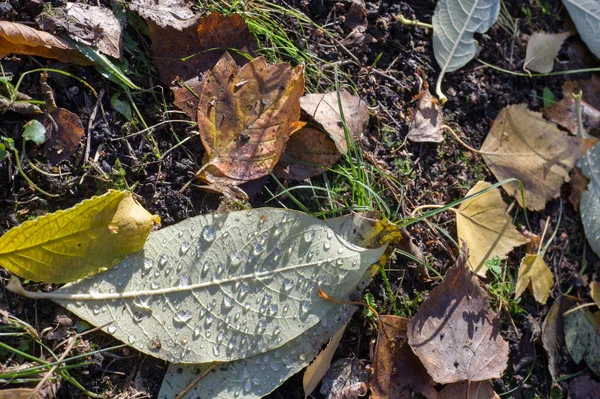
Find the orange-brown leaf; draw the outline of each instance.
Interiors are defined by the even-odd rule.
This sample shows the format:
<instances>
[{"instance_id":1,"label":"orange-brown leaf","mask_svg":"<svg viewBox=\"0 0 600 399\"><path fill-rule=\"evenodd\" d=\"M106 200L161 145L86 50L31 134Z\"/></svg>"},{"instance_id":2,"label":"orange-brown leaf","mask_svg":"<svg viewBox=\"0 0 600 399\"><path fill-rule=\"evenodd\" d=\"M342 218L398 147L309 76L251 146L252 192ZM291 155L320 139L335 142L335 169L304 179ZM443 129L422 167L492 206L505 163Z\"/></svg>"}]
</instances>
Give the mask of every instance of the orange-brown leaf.
<instances>
[{"instance_id":1,"label":"orange-brown leaf","mask_svg":"<svg viewBox=\"0 0 600 399\"><path fill-rule=\"evenodd\" d=\"M28 26L22 24L5 21L0 21L0 58L12 53L17 54L38 56L55 59L68 63L75 63L81 65L88 65L92 63L65 40L49 33L34 29Z\"/></svg>"},{"instance_id":2,"label":"orange-brown leaf","mask_svg":"<svg viewBox=\"0 0 600 399\"><path fill-rule=\"evenodd\" d=\"M208 71L203 79L198 108L198 124L201 138L206 149L206 154L201 177L212 183L221 183L235 185L269 174L279 160L290 135L305 124L299 121L300 113L300 98L304 89L304 78L302 66L292 67L286 63L267 65L263 57L256 58L239 69L231 56L227 52L212 70Z\"/></svg>"},{"instance_id":3,"label":"orange-brown leaf","mask_svg":"<svg viewBox=\"0 0 600 399\"><path fill-rule=\"evenodd\" d=\"M70 157L78 148L81 141L84 135L84 130L80 118L74 113L62 108L57 108L46 117L42 122L46 129L47 137L44 147L44 153L51 164L55 165Z\"/></svg>"}]
</instances>

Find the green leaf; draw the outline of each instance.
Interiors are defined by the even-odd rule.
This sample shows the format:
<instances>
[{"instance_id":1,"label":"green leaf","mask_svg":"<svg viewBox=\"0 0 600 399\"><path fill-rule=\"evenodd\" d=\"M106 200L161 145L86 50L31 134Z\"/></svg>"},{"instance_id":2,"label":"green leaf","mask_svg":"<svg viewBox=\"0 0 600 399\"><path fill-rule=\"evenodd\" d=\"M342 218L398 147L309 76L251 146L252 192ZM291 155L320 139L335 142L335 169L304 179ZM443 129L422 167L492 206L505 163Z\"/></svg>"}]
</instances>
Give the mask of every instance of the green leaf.
<instances>
[{"instance_id":1,"label":"green leaf","mask_svg":"<svg viewBox=\"0 0 600 399\"><path fill-rule=\"evenodd\" d=\"M478 45L473 37L473 33L485 33L494 23L498 17L500 6L500 0L441 0L437 3L434 13L432 22L433 26L433 47L436 60L441 67L441 71L436 84L436 93L444 103L446 99L441 90L441 83L445 73L454 71L465 65L475 56Z\"/></svg>"},{"instance_id":2,"label":"green leaf","mask_svg":"<svg viewBox=\"0 0 600 399\"><path fill-rule=\"evenodd\" d=\"M8 153L4 144L2 143L0 143L0 162L2 162L6 157Z\"/></svg>"},{"instance_id":3,"label":"green leaf","mask_svg":"<svg viewBox=\"0 0 600 399\"><path fill-rule=\"evenodd\" d=\"M133 200L131 193L111 190L107 194L86 200L68 209L45 215L13 228L0 237L0 265L19 276L28 280L58 283L62 283L76 280L111 267L129 253L140 250L157 218L153 216Z\"/></svg>"},{"instance_id":4,"label":"green leaf","mask_svg":"<svg viewBox=\"0 0 600 399\"><path fill-rule=\"evenodd\" d=\"M552 91L547 87L545 87L542 94L543 106L545 108L552 106L556 101L555 102L555 97Z\"/></svg>"},{"instance_id":5,"label":"green leaf","mask_svg":"<svg viewBox=\"0 0 600 399\"><path fill-rule=\"evenodd\" d=\"M583 359L587 365L596 375L600 376L600 333L597 331L600 326L600 312L593 313L586 309L579 309L565 316L564 324L565 342L568 350L575 362L580 363Z\"/></svg>"},{"instance_id":6,"label":"green leaf","mask_svg":"<svg viewBox=\"0 0 600 399\"><path fill-rule=\"evenodd\" d=\"M33 119L26 123L25 123L23 131L22 136L25 140L31 141L38 145L40 145L44 143L46 139L46 130L42 123L37 120Z\"/></svg>"},{"instance_id":7,"label":"green leaf","mask_svg":"<svg viewBox=\"0 0 600 399\"><path fill-rule=\"evenodd\" d=\"M228 363L218 367L199 381L183 398L196 398L225 399L242 398L247 399L263 397L274 390L290 377L308 365L317 355L330 338L351 316L354 312L355 308L351 306L334 306L320 322L297 337L279 348L245 359ZM170 364L158 395L159 399L168 399L173 398L197 377L198 373L205 369L209 366L205 364Z\"/></svg>"},{"instance_id":8,"label":"green leaf","mask_svg":"<svg viewBox=\"0 0 600 399\"><path fill-rule=\"evenodd\" d=\"M119 97L119 93L114 93L111 97L110 101L113 108L118 112L124 116L128 121L132 121L132 109L130 104L126 101L122 101Z\"/></svg>"},{"instance_id":9,"label":"green leaf","mask_svg":"<svg viewBox=\"0 0 600 399\"><path fill-rule=\"evenodd\" d=\"M369 266L379 260L386 246L376 249L364 249L348 242L328 227L326 223L301 213L276 209L261 209L249 211L197 216L150 234L143 250L130 255L113 269L66 286L43 297L54 299L80 317L97 326L144 353L176 363L200 363L232 361L253 356L276 348L297 337L316 324L336 305L319 297L317 293L319 288L333 298L343 299L362 279Z\"/></svg>"},{"instance_id":10,"label":"green leaf","mask_svg":"<svg viewBox=\"0 0 600 399\"><path fill-rule=\"evenodd\" d=\"M597 0L563 0L563 2L576 27L578 32L585 43L595 56L600 58L600 8Z\"/></svg>"},{"instance_id":11,"label":"green leaf","mask_svg":"<svg viewBox=\"0 0 600 399\"><path fill-rule=\"evenodd\" d=\"M578 161L577 166L581 169L583 173L590 181L587 190L582 194L580 204L580 211L585 233L590 246L599 257L600 255L600 142L593 147Z\"/></svg>"}]
</instances>

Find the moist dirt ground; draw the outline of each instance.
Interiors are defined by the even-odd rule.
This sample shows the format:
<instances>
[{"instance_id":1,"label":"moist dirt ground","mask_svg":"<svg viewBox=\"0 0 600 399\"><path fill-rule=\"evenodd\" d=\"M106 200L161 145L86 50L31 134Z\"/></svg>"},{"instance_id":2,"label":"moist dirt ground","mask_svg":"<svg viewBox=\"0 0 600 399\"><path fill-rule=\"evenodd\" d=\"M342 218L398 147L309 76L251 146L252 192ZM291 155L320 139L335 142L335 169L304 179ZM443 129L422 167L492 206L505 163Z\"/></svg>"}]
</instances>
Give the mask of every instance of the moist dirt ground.
<instances>
[{"instance_id":1,"label":"moist dirt ground","mask_svg":"<svg viewBox=\"0 0 600 399\"><path fill-rule=\"evenodd\" d=\"M415 207L425 204L445 204L461 198L479 180L496 182L479 155L467 151L448 136L442 144L405 143L409 113L420 90L419 74L433 87L440 69L433 56L431 29L404 25L396 20L397 15L430 23L436 3L431 0L366 1L368 24L366 32L355 41L343 41L351 31L346 21L353 17L350 1L298 0L279 4L297 9L336 35L337 43L308 31L289 32L298 45L324 60L334 62L355 81L359 93L371 107L370 127L360 142L367 160L394 176L402 185L390 187L386 195L391 209L399 209L392 219L398 220L409 215ZM92 68L70 66L68 71L87 80L97 90L104 89L103 105L105 117L93 112L96 100L76 81L53 73L48 77L59 105L78 114L87 130L81 147L72 157L51 169L38 149L27 147L27 157L50 176L27 169L32 180L47 192L59 194L58 198L47 198L35 191L16 171L14 164L0 162L0 233L38 215L69 207L82 200L112 188L132 188L141 204L162 218L162 227L202 213L218 211L221 197L193 186L179 192L199 168L204 149L196 136L158 162L147 134L124 137L138 131L111 107L109 99L117 89ZM590 280L598 279L600 264L597 257L587 248L579 215L568 200L570 186L566 185L560 198L550 201L545 211L528 213L532 232L540 235L549 216L552 229L556 228L561 207L562 218L545 260L555 275L555 285L547 305L536 304L531 295L524 295L518 305L523 309L516 316L500 310L502 336L510 343L510 361L503 378L492 381L497 393L516 398L568 397L570 378L553 387L540 337L542 323L554 299L562 293L586 297ZM531 110L540 110L543 90L548 87L559 100L566 75L534 78L512 75L473 61L458 71L446 75L443 85L448 101L443 110L446 124L460 128L462 139L479 149L500 109L510 104L527 103ZM508 0L504 3L515 25L497 24L486 33L477 37L481 49L477 57L502 69L521 72L527 36L536 31L553 32L565 30L565 13L560 0L532 1ZM127 348L116 352L95 355L88 366L72 373L87 389L113 397L156 397L167 364ZM8 273L2 271L1 307L40 330L54 326L55 332L47 338L49 346L59 341L80 321L52 302L28 300L5 291L4 286ZM397 293L403 314L410 317L439 281L420 279L415 265L400 255L390 262L387 274L392 291ZM407 228L412 241L442 276L456 258L456 247L435 229L419 222ZM131 58L132 69L137 72L133 80L143 88L155 88L151 93L135 96L149 125L164 121L164 109L173 109L171 94L145 71L152 66ZM357 311L334 358L359 358L367 364L377 335L373 324ZM166 124L153 129L151 136L162 154L195 130L186 124ZM37 2L16 0L0 3L0 19L30 23L40 9ZM40 66L65 67L57 62L23 56L1 60L5 74L17 75ZM565 48L577 45L577 37L571 37L559 55L555 71L585 67L585 59ZM12 112L0 115L2 135L18 137L26 118ZM303 398L301 375L294 376L268 398ZM381 312L391 312L393 307L380 276L368 288ZM94 333L75 352L119 344L106 334ZM26 77L21 91L37 99L40 90L39 73ZM263 188L250 196L251 206L278 206ZM586 368L575 364L564 350L560 375L576 374ZM442 213L433 220L453 235L456 230L452 213ZM81 397L77 389L64 382L57 393L60 398ZM508 261L509 275L515 275L519 260L525 254L516 250ZM148 50L148 39L132 31L142 52ZM90 169L82 162L86 150L95 161L96 167ZM279 187L268 178L265 185L275 193ZM34 285L27 288L49 290L56 286ZM572 76L573 80L589 78L585 73ZM326 397L315 391L313 398ZM294 209L294 203L283 203Z\"/></svg>"}]
</instances>

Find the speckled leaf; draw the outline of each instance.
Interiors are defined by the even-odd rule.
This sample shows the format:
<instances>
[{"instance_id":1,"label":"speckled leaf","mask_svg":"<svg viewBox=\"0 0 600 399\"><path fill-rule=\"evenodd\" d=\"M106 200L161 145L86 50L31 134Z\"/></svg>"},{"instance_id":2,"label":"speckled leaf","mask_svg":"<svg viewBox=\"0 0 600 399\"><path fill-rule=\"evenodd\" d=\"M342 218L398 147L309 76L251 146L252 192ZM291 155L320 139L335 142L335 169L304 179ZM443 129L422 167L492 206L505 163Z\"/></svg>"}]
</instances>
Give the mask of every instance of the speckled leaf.
<instances>
[{"instance_id":1,"label":"speckled leaf","mask_svg":"<svg viewBox=\"0 0 600 399\"><path fill-rule=\"evenodd\" d=\"M582 171L585 176L590 179L587 191L582 194L580 204L580 211L585 233L589 244L596 254L600 256L600 143L598 143L587 152L579 161L577 165Z\"/></svg>"},{"instance_id":2,"label":"speckled leaf","mask_svg":"<svg viewBox=\"0 0 600 399\"><path fill-rule=\"evenodd\" d=\"M600 5L597 0L562 0L565 6L577 28L578 33L580 34L583 40L596 57L600 57Z\"/></svg>"},{"instance_id":3,"label":"speckled leaf","mask_svg":"<svg viewBox=\"0 0 600 399\"><path fill-rule=\"evenodd\" d=\"M370 250L353 245L339 236L323 222L301 213L275 209L256 210L194 217L151 234L142 250L127 257L114 269L60 289L54 299L94 325L107 325L102 329L147 354L178 363L198 363L231 361L250 357L276 348L297 337L316 324L336 305L317 296L318 287L334 298L343 298L360 282L368 267L379 260L386 247Z\"/></svg>"},{"instance_id":4,"label":"speckled leaf","mask_svg":"<svg viewBox=\"0 0 600 399\"><path fill-rule=\"evenodd\" d=\"M128 254L141 249L155 221L160 221L158 217L152 215L133 200L131 193L112 190L106 194L85 200L71 208L42 216L12 229L0 237L0 265L22 278L50 283L63 283L76 280L111 267Z\"/></svg>"},{"instance_id":5,"label":"speckled leaf","mask_svg":"<svg viewBox=\"0 0 600 399\"><path fill-rule=\"evenodd\" d=\"M245 359L228 363L222 367L217 368L206 376L189 392L182 398L197 398L216 399L243 398L247 399L263 397L279 386L292 375L298 372L310 363L329 339L350 317L354 311L355 307L334 306L320 322L308 330L302 335L279 348ZM159 394L159 399L169 399L174 397L204 369L207 365L171 364L168 369Z\"/></svg>"}]
</instances>

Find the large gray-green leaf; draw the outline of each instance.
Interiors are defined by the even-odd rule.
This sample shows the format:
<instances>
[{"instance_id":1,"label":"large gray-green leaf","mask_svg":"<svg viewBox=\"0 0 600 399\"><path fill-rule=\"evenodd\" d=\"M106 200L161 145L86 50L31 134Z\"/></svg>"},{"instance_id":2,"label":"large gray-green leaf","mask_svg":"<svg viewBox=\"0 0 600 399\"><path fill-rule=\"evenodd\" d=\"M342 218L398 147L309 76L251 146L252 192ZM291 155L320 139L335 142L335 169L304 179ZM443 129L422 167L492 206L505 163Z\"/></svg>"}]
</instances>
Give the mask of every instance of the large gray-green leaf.
<instances>
[{"instance_id":1,"label":"large gray-green leaf","mask_svg":"<svg viewBox=\"0 0 600 399\"><path fill-rule=\"evenodd\" d=\"M152 233L142 251L130 255L113 269L63 287L56 294L65 296L54 299L77 315L96 325L105 325L104 330L145 353L176 363L201 363L242 359L274 349L297 337L316 324L336 305L322 299L316 294L319 287L334 298L344 298L360 281L368 267L379 259L386 248L368 250L354 245L339 236L323 222L301 213L275 209L261 209L227 214L202 215Z\"/></svg>"},{"instance_id":2,"label":"large gray-green leaf","mask_svg":"<svg viewBox=\"0 0 600 399\"><path fill-rule=\"evenodd\" d=\"M500 6L500 0L441 0L437 3L434 13L432 22L433 26L433 47L436 60L441 67L441 71L436 84L436 93L444 103L446 99L441 90L441 83L445 73L454 71L462 67L474 57L477 49L477 43L473 37L473 33L484 33L491 27L498 17Z\"/></svg>"},{"instance_id":3,"label":"large gray-green leaf","mask_svg":"<svg viewBox=\"0 0 600 399\"><path fill-rule=\"evenodd\" d=\"M260 398L266 395L282 384L285 380L305 367L313 360L330 337L348 320L354 311L355 307L336 306L317 324L295 339L276 349L249 358L228 363L218 367L199 381L193 389L186 394L183 398L224 399L242 398L249 399ZM181 391L205 369L208 365L171 364L163 381L159 395L159 399L170 399L174 397Z\"/></svg>"},{"instance_id":4,"label":"large gray-green leaf","mask_svg":"<svg viewBox=\"0 0 600 399\"><path fill-rule=\"evenodd\" d=\"M562 0L576 26L579 33L583 40L596 57L600 58L600 3L596 0Z\"/></svg>"},{"instance_id":5,"label":"large gray-green leaf","mask_svg":"<svg viewBox=\"0 0 600 399\"><path fill-rule=\"evenodd\" d=\"M583 173L590 181L587 189L582 195L580 203L580 211L585 233L588 241L591 247L598 256L600 256L600 142L593 147L578 161L577 166L581 169Z\"/></svg>"}]
</instances>

